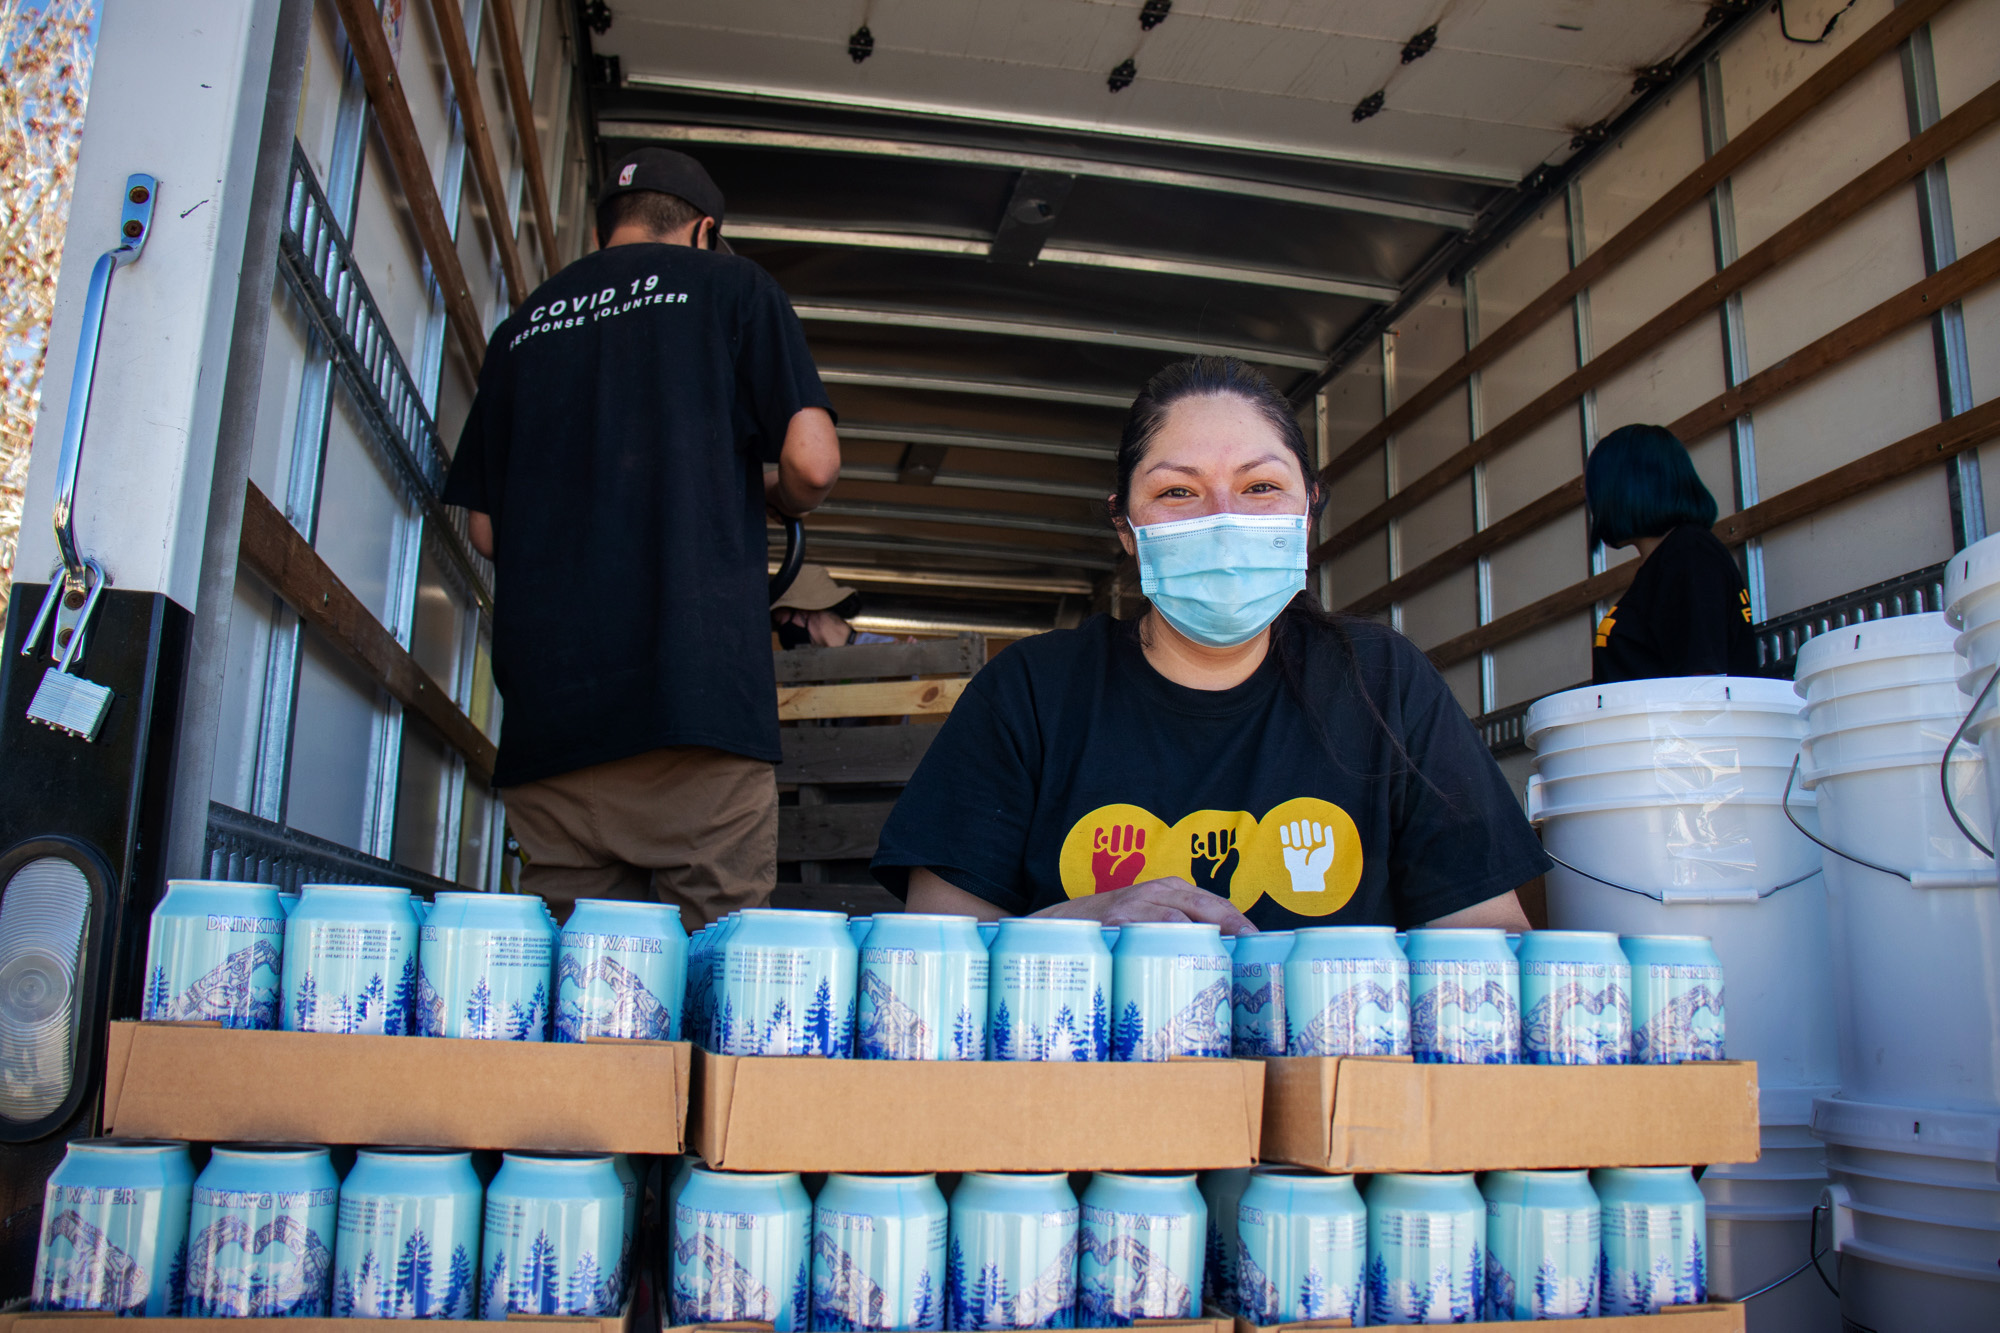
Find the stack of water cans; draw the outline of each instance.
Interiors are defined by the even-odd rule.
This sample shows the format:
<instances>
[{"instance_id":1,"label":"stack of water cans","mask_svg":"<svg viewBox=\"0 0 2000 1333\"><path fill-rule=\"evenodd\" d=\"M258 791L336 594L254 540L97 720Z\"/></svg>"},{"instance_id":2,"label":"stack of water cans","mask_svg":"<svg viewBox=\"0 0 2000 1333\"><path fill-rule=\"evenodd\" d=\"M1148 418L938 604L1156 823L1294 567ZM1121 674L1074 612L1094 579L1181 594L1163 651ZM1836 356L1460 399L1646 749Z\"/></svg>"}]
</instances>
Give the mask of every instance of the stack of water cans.
<instances>
[{"instance_id":1,"label":"stack of water cans","mask_svg":"<svg viewBox=\"0 0 2000 1333\"><path fill-rule=\"evenodd\" d=\"M274 1144L217 1145L197 1176L187 1142L120 1139L73 1141L47 1185L31 1300L32 1308L149 1316L503 1319L512 1314L605 1316L623 1309L636 1220L637 1179L622 1156L508 1152L484 1187L470 1152L429 1149L362 1149L341 1181L328 1147Z\"/></svg>"},{"instance_id":2,"label":"stack of water cans","mask_svg":"<svg viewBox=\"0 0 2000 1333\"><path fill-rule=\"evenodd\" d=\"M141 1018L156 1021L219 1021L224 1027L521 1041L584 1041L592 1037L679 1040L689 944L676 907L647 903L583 899L560 932L542 899L528 895L441 891L431 903L393 886L306 885L291 903L271 884L173 880L152 918Z\"/></svg>"}]
</instances>

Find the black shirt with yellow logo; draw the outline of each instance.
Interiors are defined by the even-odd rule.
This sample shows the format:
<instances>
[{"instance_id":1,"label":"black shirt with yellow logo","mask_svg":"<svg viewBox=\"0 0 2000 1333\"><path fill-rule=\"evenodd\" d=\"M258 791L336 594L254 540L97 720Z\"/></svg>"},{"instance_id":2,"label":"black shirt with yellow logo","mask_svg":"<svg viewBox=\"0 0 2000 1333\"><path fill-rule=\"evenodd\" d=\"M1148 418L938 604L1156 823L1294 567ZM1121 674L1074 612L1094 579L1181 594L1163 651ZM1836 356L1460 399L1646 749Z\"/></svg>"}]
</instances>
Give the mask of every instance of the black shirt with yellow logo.
<instances>
[{"instance_id":1,"label":"black shirt with yellow logo","mask_svg":"<svg viewBox=\"0 0 2000 1333\"><path fill-rule=\"evenodd\" d=\"M1690 525L1672 529L1639 569L1626 593L1598 624L1593 647L1593 684L1604 684L1627 680L1712 674L1757 676L1758 666L1749 599L1744 579L1728 549L1705 527Z\"/></svg>"},{"instance_id":2,"label":"black shirt with yellow logo","mask_svg":"<svg viewBox=\"0 0 2000 1333\"><path fill-rule=\"evenodd\" d=\"M1549 865L1498 768L1438 672L1407 639L1374 621L1343 620L1341 630L1280 621L1300 669L1302 692L1287 685L1276 652L1240 687L1208 692L1167 681L1146 661L1134 623L1099 616L1075 630L1051 632L1012 645L971 681L884 828L873 870L888 888L902 894L910 867L928 866L950 882L1015 914L1156 878L1180 877L1229 899L1262 928L1373 924L1418 925L1507 892L1543 872Z\"/></svg>"}]
</instances>

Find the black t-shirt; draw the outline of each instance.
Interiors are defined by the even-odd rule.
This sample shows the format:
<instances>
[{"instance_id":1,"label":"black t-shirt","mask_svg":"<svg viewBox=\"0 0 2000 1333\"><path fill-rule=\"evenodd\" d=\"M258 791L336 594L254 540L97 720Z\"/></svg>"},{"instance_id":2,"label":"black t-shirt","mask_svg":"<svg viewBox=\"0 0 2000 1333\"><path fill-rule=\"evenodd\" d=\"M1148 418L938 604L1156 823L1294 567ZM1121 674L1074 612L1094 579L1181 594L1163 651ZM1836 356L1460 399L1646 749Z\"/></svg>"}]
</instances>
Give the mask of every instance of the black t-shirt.
<instances>
[{"instance_id":1,"label":"black t-shirt","mask_svg":"<svg viewBox=\"0 0 2000 1333\"><path fill-rule=\"evenodd\" d=\"M1705 526L1689 525L1672 529L1639 568L1630 587L1598 624L1593 647L1593 683L1602 684L1637 679L1713 674L1753 676L1759 673L1748 593L1742 575L1726 547Z\"/></svg>"},{"instance_id":2,"label":"black t-shirt","mask_svg":"<svg viewBox=\"0 0 2000 1333\"><path fill-rule=\"evenodd\" d=\"M1143 880L1179 876L1230 899L1262 928L1373 924L1418 925L1507 892L1544 871L1549 864L1493 760L1436 670L1406 638L1373 622L1345 619L1340 630L1280 620L1303 685L1295 693L1274 650L1249 681L1231 689L1205 692L1168 681L1147 662L1133 623L1099 616L1074 630L1043 634L1008 647L971 681L891 814L872 866L884 886L903 895L909 867L930 866L948 881L1016 915Z\"/></svg>"},{"instance_id":3,"label":"black t-shirt","mask_svg":"<svg viewBox=\"0 0 2000 1333\"><path fill-rule=\"evenodd\" d=\"M493 335L444 492L444 501L491 514L497 535L493 673L505 704L495 783L510 786L672 745L707 746L773 762L780 756L769 633L763 464L777 461L792 415L807 407L831 408L794 313L775 282L748 259L664 244L633 244L588 254L544 283Z\"/></svg>"}]
</instances>

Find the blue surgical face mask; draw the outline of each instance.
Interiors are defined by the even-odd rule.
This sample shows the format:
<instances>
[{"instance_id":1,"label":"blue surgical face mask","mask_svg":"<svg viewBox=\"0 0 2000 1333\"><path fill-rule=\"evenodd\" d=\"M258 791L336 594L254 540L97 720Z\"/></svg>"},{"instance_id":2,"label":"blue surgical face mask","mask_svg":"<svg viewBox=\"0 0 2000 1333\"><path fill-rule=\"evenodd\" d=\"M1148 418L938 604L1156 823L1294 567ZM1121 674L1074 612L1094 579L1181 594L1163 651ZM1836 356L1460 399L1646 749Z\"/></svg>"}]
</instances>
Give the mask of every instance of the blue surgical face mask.
<instances>
[{"instance_id":1,"label":"blue surgical face mask","mask_svg":"<svg viewBox=\"0 0 2000 1333\"><path fill-rule=\"evenodd\" d=\"M1306 584L1308 519L1303 515L1221 513L1133 528L1143 592L1169 624L1192 641L1213 647L1230 647L1247 641L1267 627Z\"/></svg>"}]
</instances>

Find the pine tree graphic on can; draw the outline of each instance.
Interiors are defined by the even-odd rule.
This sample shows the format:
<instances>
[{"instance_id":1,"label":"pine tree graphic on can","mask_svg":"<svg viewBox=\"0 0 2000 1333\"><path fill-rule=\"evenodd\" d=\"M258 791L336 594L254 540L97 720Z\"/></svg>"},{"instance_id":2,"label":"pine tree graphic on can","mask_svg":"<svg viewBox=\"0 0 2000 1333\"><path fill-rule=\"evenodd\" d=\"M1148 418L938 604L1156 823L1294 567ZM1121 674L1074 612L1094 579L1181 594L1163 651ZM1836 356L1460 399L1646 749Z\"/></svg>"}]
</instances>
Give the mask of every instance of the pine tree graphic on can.
<instances>
[{"instance_id":1,"label":"pine tree graphic on can","mask_svg":"<svg viewBox=\"0 0 2000 1333\"><path fill-rule=\"evenodd\" d=\"M945 1316L948 1212L933 1175L858 1175L830 1173L815 1202L812 1247L812 1329L841 1333L848 1330L942 1330Z\"/></svg>"},{"instance_id":2,"label":"pine tree graphic on can","mask_svg":"<svg viewBox=\"0 0 2000 1333\"><path fill-rule=\"evenodd\" d=\"M694 1165L679 1191L671 1196L672 1235L668 1278L671 1322L678 1325L744 1321L770 1322L778 1333L804 1333L810 1325L812 1204L797 1173L718 1172Z\"/></svg>"},{"instance_id":3,"label":"pine tree graphic on can","mask_svg":"<svg viewBox=\"0 0 2000 1333\"><path fill-rule=\"evenodd\" d=\"M950 1240L946 1263L947 1327L954 1330L1020 1330L1074 1327L1080 1238L1080 1208L1064 1174L968 1173L961 1178L950 1202Z\"/></svg>"},{"instance_id":4,"label":"pine tree graphic on can","mask_svg":"<svg viewBox=\"0 0 2000 1333\"><path fill-rule=\"evenodd\" d=\"M1621 1064L1629 1062L1631 1045L1631 969L1613 933L1578 931L1532 931L1523 936L1516 950L1520 970L1523 1059L1534 1064Z\"/></svg>"},{"instance_id":5,"label":"pine tree graphic on can","mask_svg":"<svg viewBox=\"0 0 2000 1333\"><path fill-rule=\"evenodd\" d=\"M1231 1004L1232 1054L1239 1058L1286 1055L1286 1018L1284 965L1295 942L1294 931L1280 930L1233 937Z\"/></svg>"},{"instance_id":6,"label":"pine tree graphic on can","mask_svg":"<svg viewBox=\"0 0 2000 1333\"><path fill-rule=\"evenodd\" d=\"M1366 1195L1369 1256L1365 1279L1369 1324L1466 1323L1480 1319L1484 1276L1485 1206L1471 1174L1389 1174L1373 1176Z\"/></svg>"},{"instance_id":7,"label":"pine tree graphic on can","mask_svg":"<svg viewBox=\"0 0 2000 1333\"><path fill-rule=\"evenodd\" d=\"M185 1142L105 1138L71 1141L45 1187L40 1237L29 1304L35 1310L94 1311L124 1316L173 1316L183 1313L188 1217L194 1175Z\"/></svg>"},{"instance_id":8,"label":"pine tree graphic on can","mask_svg":"<svg viewBox=\"0 0 2000 1333\"><path fill-rule=\"evenodd\" d=\"M1237 1206L1238 1266L1238 1308L1242 1317L1260 1325L1336 1319L1362 1320L1365 1306L1364 1272L1367 1255L1367 1210L1351 1176L1260 1169L1249 1182Z\"/></svg>"},{"instance_id":9,"label":"pine tree graphic on can","mask_svg":"<svg viewBox=\"0 0 2000 1333\"><path fill-rule=\"evenodd\" d=\"M283 967L284 989L283 1024L286 1030L393 1035L411 1035L417 995L417 920L408 890L395 887L335 885L305 885L299 903L286 921Z\"/></svg>"},{"instance_id":10,"label":"pine tree graphic on can","mask_svg":"<svg viewBox=\"0 0 2000 1333\"><path fill-rule=\"evenodd\" d=\"M1663 1306L1701 1303L1707 1300L1705 1241L1705 1200L1688 1167L1601 1168L1590 1175L1601 1209L1601 1241L1599 1279L1599 1313L1604 1316L1656 1314Z\"/></svg>"},{"instance_id":11,"label":"pine tree graphic on can","mask_svg":"<svg viewBox=\"0 0 2000 1333\"><path fill-rule=\"evenodd\" d=\"M439 892L420 931L416 1031L424 1036L537 1042L547 1040L555 939L538 896L471 892Z\"/></svg>"},{"instance_id":12,"label":"pine tree graphic on can","mask_svg":"<svg viewBox=\"0 0 2000 1333\"><path fill-rule=\"evenodd\" d=\"M214 1021L226 1028L267 1030L277 1028L286 916L274 885L220 881L172 880L151 918L141 1018L150 1021Z\"/></svg>"},{"instance_id":13,"label":"pine tree graphic on can","mask_svg":"<svg viewBox=\"0 0 2000 1333\"><path fill-rule=\"evenodd\" d=\"M1486 1174L1481 1184L1487 1212L1486 1318L1493 1320L1535 1320L1592 1317L1597 1313L1600 1245L1600 1208L1585 1170L1497 1171Z\"/></svg>"},{"instance_id":14,"label":"pine tree graphic on can","mask_svg":"<svg viewBox=\"0 0 2000 1333\"><path fill-rule=\"evenodd\" d=\"M1427 929L1409 931L1406 951L1410 966L1411 1045L1418 1063L1516 1063L1520 1059L1521 1033L1519 963L1498 929Z\"/></svg>"},{"instance_id":15,"label":"pine tree graphic on can","mask_svg":"<svg viewBox=\"0 0 2000 1333\"><path fill-rule=\"evenodd\" d=\"M1087 920L1005 917L990 952L987 1058L995 1060L1074 1062L1104 1061L1111 1058L1111 1026L1112 956L1096 923Z\"/></svg>"},{"instance_id":16,"label":"pine tree graphic on can","mask_svg":"<svg viewBox=\"0 0 2000 1333\"><path fill-rule=\"evenodd\" d=\"M332 1303L334 1317L467 1320L475 1318L482 1221L482 1190L469 1153L415 1149L362 1149L342 1185L337 1224Z\"/></svg>"},{"instance_id":17,"label":"pine tree graphic on can","mask_svg":"<svg viewBox=\"0 0 2000 1333\"><path fill-rule=\"evenodd\" d=\"M1193 1174L1142 1175L1102 1172L1094 1175L1083 1197L1077 1319L1081 1327L1123 1327L1139 1319L1184 1319L1198 1315L1205 1268L1206 1209Z\"/></svg>"},{"instance_id":18,"label":"pine tree graphic on can","mask_svg":"<svg viewBox=\"0 0 2000 1333\"><path fill-rule=\"evenodd\" d=\"M1231 961L1214 924L1145 922L1125 925L1113 954L1114 1060L1156 1062L1178 1057L1228 1058L1231 1051Z\"/></svg>"},{"instance_id":19,"label":"pine tree graphic on can","mask_svg":"<svg viewBox=\"0 0 2000 1333\"><path fill-rule=\"evenodd\" d=\"M676 906L588 898L577 902L560 934L557 962L556 1040L577 1043L593 1036L650 1040L680 1040L687 982L689 944Z\"/></svg>"},{"instance_id":20,"label":"pine tree graphic on can","mask_svg":"<svg viewBox=\"0 0 2000 1333\"><path fill-rule=\"evenodd\" d=\"M860 956L855 1048L861 1058L919 1060L982 1060L985 1056L985 1022L988 1005L988 956L971 917L921 914L885 914L875 917Z\"/></svg>"},{"instance_id":21,"label":"pine tree graphic on can","mask_svg":"<svg viewBox=\"0 0 2000 1333\"><path fill-rule=\"evenodd\" d=\"M712 964L716 997L710 1021L710 1050L729 1055L817 1055L846 1059L853 1055L858 954L842 913L772 909L745 909L716 949Z\"/></svg>"},{"instance_id":22,"label":"pine tree graphic on can","mask_svg":"<svg viewBox=\"0 0 2000 1333\"><path fill-rule=\"evenodd\" d=\"M1286 1054L1302 1056L1405 1055L1411 1054L1410 985L1409 965L1392 929L1385 927L1314 927L1295 929L1293 947L1284 962Z\"/></svg>"},{"instance_id":23,"label":"pine tree graphic on can","mask_svg":"<svg viewBox=\"0 0 2000 1333\"><path fill-rule=\"evenodd\" d=\"M1724 983L1722 967L1709 939L1700 936L1626 935L1618 940L1630 963L1632 980L1632 1062L1662 1064L1726 1059Z\"/></svg>"},{"instance_id":24,"label":"pine tree graphic on can","mask_svg":"<svg viewBox=\"0 0 2000 1333\"><path fill-rule=\"evenodd\" d=\"M627 1276L620 1256L624 1231L625 1196L609 1154L507 1153L487 1192L482 1240L481 1318L502 1320L511 1314L598 1316L622 1309Z\"/></svg>"},{"instance_id":25,"label":"pine tree graphic on can","mask_svg":"<svg viewBox=\"0 0 2000 1333\"><path fill-rule=\"evenodd\" d=\"M192 1318L259 1317L325 1317L328 1313L339 1185L327 1148L307 1145L240 1145L214 1148L209 1163L193 1186L190 1212L185 1313Z\"/></svg>"}]
</instances>

